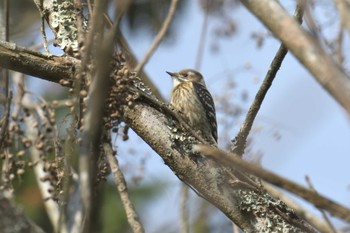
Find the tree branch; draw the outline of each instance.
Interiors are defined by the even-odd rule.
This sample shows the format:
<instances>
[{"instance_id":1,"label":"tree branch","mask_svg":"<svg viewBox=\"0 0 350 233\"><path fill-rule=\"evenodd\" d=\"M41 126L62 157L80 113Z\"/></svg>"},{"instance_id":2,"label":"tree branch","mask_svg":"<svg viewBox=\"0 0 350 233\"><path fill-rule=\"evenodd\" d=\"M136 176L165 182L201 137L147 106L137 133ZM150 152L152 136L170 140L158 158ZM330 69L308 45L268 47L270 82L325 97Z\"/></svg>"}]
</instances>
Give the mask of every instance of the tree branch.
<instances>
[{"instance_id":1,"label":"tree branch","mask_svg":"<svg viewBox=\"0 0 350 233\"><path fill-rule=\"evenodd\" d=\"M114 156L114 154L110 144L104 142L103 146L107 159L110 165L112 171L114 175L115 182L117 186L119 194L125 210L127 219L134 233L143 233L144 231L143 225L141 223L131 200L130 199L128 191L126 182L123 174L119 166L118 161Z\"/></svg>"},{"instance_id":2,"label":"tree branch","mask_svg":"<svg viewBox=\"0 0 350 233\"><path fill-rule=\"evenodd\" d=\"M281 44L273 60L270 65L270 67L261 86L256 95L253 102L250 107L245 119L241 127L239 132L233 141L231 148L231 152L235 153L241 156L244 154L245 146L246 148L247 138L252 127L254 121L262 104L265 97L268 91L271 86L274 79L288 51L286 47L282 44ZM303 0L299 0L295 12L295 17L301 25L302 21L303 13L304 9L303 4Z\"/></svg>"},{"instance_id":3,"label":"tree branch","mask_svg":"<svg viewBox=\"0 0 350 233\"><path fill-rule=\"evenodd\" d=\"M102 135L104 130L103 128L104 106L109 93L105 90L109 90L110 80L109 80L111 69L109 63L112 59L114 35L113 30L109 30L105 35L102 42L102 46L99 46L99 50L97 50L97 44L93 43L91 49L98 52L94 53L93 58L97 61L91 64L96 65L96 71L89 87L89 97L86 106L86 112L84 117L82 134L80 147L79 164L79 172L81 192L81 198L84 209L84 215L85 219L82 223L82 232L93 232L96 221L94 221L93 216L95 216L97 207L94 198L94 184L96 180L97 170L97 164L100 154L100 148ZM99 1L99 6L95 8L96 12L98 9L100 14L94 19L102 22L103 13L107 5L107 1Z\"/></svg>"},{"instance_id":4,"label":"tree branch","mask_svg":"<svg viewBox=\"0 0 350 233\"><path fill-rule=\"evenodd\" d=\"M178 1L179 0L172 0L171 3L168 14L162 25L162 26L151 45L144 57L135 68L135 72L138 73L148 61L164 37L169 28L174 16L176 9Z\"/></svg>"},{"instance_id":5,"label":"tree branch","mask_svg":"<svg viewBox=\"0 0 350 233\"><path fill-rule=\"evenodd\" d=\"M79 61L73 58L69 57L63 57L57 56L47 55L24 48L12 43L0 41L0 63L1 67L17 71L28 75L35 76L48 81L59 83L63 79L72 79L75 71L73 63L80 63ZM36 67L42 67L39 69Z\"/></svg>"},{"instance_id":6,"label":"tree branch","mask_svg":"<svg viewBox=\"0 0 350 233\"><path fill-rule=\"evenodd\" d=\"M350 209L344 207L335 202L304 187L294 182L284 178L274 173L260 167L254 164L247 162L243 160L236 154L228 153L218 149L204 145L199 145L194 147L194 150L197 152L202 153L218 161L226 166L236 168L243 171L248 172L268 182L284 189L298 195L299 196L313 204L317 207L329 211L333 215L338 217L346 221L350 222Z\"/></svg>"},{"instance_id":7,"label":"tree branch","mask_svg":"<svg viewBox=\"0 0 350 233\"><path fill-rule=\"evenodd\" d=\"M321 213L325 221L329 227L330 231L330 232L334 233L338 233L337 232L335 228L327 215L327 214L324 209L319 209L319 210ZM308 184L310 190L317 194L318 194L318 193L313 186L311 181L309 177L307 176L305 177Z\"/></svg>"},{"instance_id":8,"label":"tree branch","mask_svg":"<svg viewBox=\"0 0 350 233\"><path fill-rule=\"evenodd\" d=\"M349 92L350 88L350 78L340 66L323 49L317 40L309 33L303 29L293 17L288 14L278 1L272 0L240 0L244 5L269 28L274 35L280 40L311 73L314 77L338 102L350 115L350 96Z\"/></svg>"}]
</instances>

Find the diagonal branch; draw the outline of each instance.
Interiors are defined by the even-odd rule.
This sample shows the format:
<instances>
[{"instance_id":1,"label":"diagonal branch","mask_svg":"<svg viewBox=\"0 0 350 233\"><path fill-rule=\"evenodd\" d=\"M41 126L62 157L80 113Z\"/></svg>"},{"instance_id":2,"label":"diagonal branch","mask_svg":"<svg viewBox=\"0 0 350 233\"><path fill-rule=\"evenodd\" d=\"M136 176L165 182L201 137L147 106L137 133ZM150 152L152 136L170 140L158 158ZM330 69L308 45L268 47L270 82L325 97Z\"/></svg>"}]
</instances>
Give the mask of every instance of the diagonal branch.
<instances>
[{"instance_id":1,"label":"diagonal branch","mask_svg":"<svg viewBox=\"0 0 350 233\"><path fill-rule=\"evenodd\" d=\"M232 143L231 151L241 156L243 156L246 145L248 136L258 112L268 91L271 86L274 79L288 51L286 47L282 44L281 44L273 60L270 65L270 67L260 88L257 93L253 102L250 107L245 119L241 127L239 132L235 138ZM299 23L302 23L303 11L303 4L304 0L298 0L297 6L295 12L295 16Z\"/></svg>"},{"instance_id":2,"label":"diagonal branch","mask_svg":"<svg viewBox=\"0 0 350 233\"><path fill-rule=\"evenodd\" d=\"M338 102L350 115L350 96L349 92L350 88L350 77L345 72L340 65L335 62L330 55L326 53L320 44L311 34L304 30L294 18L288 14L278 1L272 0L240 0L255 16L259 18L261 22L265 24L271 31L294 55L309 71L314 77Z\"/></svg>"},{"instance_id":3,"label":"diagonal branch","mask_svg":"<svg viewBox=\"0 0 350 233\"><path fill-rule=\"evenodd\" d=\"M172 0L171 3L168 14L160 30L154 39L148 51L145 55L145 56L139 63L136 67L135 70L136 73L138 73L148 61L164 37L169 28L174 16L177 6L178 0Z\"/></svg>"},{"instance_id":4,"label":"diagonal branch","mask_svg":"<svg viewBox=\"0 0 350 233\"><path fill-rule=\"evenodd\" d=\"M114 175L115 182L118 188L118 191L126 212L126 216L129 223L134 233L143 233L144 229L140 221L133 204L131 200L130 199L128 191L126 182L123 174L119 166L118 160L114 157L112 148L110 144L106 143L103 144L104 152L110 165L112 171Z\"/></svg>"},{"instance_id":5,"label":"diagonal branch","mask_svg":"<svg viewBox=\"0 0 350 233\"><path fill-rule=\"evenodd\" d=\"M321 213L325 221L329 227L330 231L330 232L334 233L338 233L337 232L334 226L330 220L326 213L323 209L319 209L319 210ZM310 178L308 177L310 176L307 176L305 177L309 187L311 191L315 192L317 195L318 193L313 186L313 185Z\"/></svg>"},{"instance_id":6,"label":"diagonal branch","mask_svg":"<svg viewBox=\"0 0 350 233\"><path fill-rule=\"evenodd\" d=\"M350 222L350 209L346 208L335 202L323 196L318 194L313 191L302 186L294 182L284 178L274 173L260 167L254 164L247 162L243 160L236 154L228 153L218 149L211 147L203 145L199 145L195 146L195 151L202 153L218 161L222 164L229 167L233 167L252 174L268 182L284 189L298 195L299 196L313 204L317 207L329 211L333 215L338 217L346 221Z\"/></svg>"}]
</instances>

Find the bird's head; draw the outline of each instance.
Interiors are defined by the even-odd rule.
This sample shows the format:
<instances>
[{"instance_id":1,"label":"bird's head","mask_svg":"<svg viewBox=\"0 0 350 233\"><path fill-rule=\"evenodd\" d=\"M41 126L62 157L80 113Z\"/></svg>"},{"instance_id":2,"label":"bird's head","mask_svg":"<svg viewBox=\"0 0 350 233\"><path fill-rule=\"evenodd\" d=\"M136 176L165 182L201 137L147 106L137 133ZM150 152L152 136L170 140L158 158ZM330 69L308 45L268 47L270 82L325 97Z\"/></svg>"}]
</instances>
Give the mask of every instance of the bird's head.
<instances>
[{"instance_id":1,"label":"bird's head","mask_svg":"<svg viewBox=\"0 0 350 233\"><path fill-rule=\"evenodd\" d=\"M201 84L205 86L205 83L203 77L198 71L191 69L185 69L178 72L166 72L172 77L174 86L175 87L180 84L184 82L195 82Z\"/></svg>"}]
</instances>

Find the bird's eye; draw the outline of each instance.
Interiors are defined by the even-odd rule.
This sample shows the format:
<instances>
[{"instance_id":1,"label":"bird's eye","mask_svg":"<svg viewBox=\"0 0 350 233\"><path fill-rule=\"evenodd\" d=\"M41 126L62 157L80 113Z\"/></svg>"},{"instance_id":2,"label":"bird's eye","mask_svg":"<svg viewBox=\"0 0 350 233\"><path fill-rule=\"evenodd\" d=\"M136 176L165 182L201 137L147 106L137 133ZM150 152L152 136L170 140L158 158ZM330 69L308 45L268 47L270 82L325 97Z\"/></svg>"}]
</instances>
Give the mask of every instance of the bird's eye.
<instances>
[{"instance_id":1,"label":"bird's eye","mask_svg":"<svg viewBox=\"0 0 350 233\"><path fill-rule=\"evenodd\" d=\"M184 73L183 76L185 79L188 75L188 73Z\"/></svg>"}]
</instances>

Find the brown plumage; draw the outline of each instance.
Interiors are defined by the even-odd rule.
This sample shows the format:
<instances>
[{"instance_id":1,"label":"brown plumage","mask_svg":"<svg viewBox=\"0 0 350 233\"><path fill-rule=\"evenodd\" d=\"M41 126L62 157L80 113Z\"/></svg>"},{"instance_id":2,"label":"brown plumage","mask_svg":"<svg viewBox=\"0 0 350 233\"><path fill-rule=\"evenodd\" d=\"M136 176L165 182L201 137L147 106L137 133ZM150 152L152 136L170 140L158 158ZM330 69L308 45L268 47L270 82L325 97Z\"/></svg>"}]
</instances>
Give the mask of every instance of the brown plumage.
<instances>
[{"instance_id":1,"label":"brown plumage","mask_svg":"<svg viewBox=\"0 0 350 233\"><path fill-rule=\"evenodd\" d=\"M167 72L173 79L173 86L170 103L174 108L180 112L184 119L194 130L199 131L202 136L211 144L217 144L217 126L215 108L213 98L207 89L202 75L197 71L190 69L186 69L176 73Z\"/></svg>"}]
</instances>

